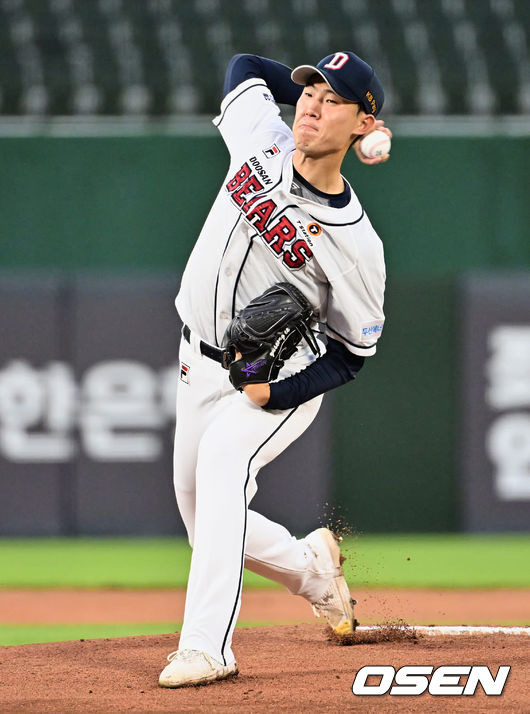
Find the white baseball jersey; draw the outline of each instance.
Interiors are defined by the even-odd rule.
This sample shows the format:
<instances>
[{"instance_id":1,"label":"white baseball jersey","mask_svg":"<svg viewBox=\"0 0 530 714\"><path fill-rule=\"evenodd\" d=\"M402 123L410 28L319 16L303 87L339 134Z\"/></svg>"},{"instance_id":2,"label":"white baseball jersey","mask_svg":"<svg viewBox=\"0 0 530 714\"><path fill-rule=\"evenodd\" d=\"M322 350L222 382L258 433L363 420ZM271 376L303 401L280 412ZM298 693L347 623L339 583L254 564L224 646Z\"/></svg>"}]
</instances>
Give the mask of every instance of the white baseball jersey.
<instances>
[{"instance_id":1,"label":"white baseball jersey","mask_svg":"<svg viewBox=\"0 0 530 714\"><path fill-rule=\"evenodd\" d=\"M220 113L213 121L221 133L230 153L230 167L186 266L176 304L183 322L209 344L220 346L226 327L234 315L252 299L277 282L289 281L301 290L310 302L327 335L344 343L352 353L363 356L374 355L384 321L383 307L385 268L382 243L353 191L349 203L343 208L330 207L292 194L294 141L292 131L281 118L279 109L264 80L252 77L240 84L223 99Z\"/></svg>"}]
</instances>

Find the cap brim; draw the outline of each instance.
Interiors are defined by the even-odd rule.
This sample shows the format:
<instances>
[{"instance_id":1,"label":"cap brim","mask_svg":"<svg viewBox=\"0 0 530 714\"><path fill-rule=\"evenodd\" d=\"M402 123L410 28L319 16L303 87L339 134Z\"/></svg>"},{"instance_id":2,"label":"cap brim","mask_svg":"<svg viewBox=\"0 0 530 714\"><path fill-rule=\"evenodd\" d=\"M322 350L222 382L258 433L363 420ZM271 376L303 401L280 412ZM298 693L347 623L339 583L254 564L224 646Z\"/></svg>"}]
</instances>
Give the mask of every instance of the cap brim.
<instances>
[{"instance_id":1,"label":"cap brim","mask_svg":"<svg viewBox=\"0 0 530 714\"><path fill-rule=\"evenodd\" d=\"M306 85L307 81L312 75L316 73L321 76L328 86L333 89L325 76L317 67L309 65L302 65L297 67L292 71L291 75L291 79L296 83L302 85Z\"/></svg>"}]
</instances>

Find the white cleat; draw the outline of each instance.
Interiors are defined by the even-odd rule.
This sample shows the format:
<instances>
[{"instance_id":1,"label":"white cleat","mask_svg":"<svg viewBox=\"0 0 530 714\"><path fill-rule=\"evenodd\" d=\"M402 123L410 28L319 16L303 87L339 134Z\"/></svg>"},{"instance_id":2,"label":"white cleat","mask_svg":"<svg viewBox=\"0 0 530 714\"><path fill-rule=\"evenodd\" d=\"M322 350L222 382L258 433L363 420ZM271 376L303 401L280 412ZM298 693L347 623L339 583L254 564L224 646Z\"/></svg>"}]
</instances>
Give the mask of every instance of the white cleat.
<instances>
[{"instance_id":1,"label":"white cleat","mask_svg":"<svg viewBox=\"0 0 530 714\"><path fill-rule=\"evenodd\" d=\"M238 667L235 661L228 665L224 665L205 652L189 649L173 651L167 658L170 663L162 671L159 678L159 686L173 688L204 684L238 675Z\"/></svg>"},{"instance_id":2,"label":"white cleat","mask_svg":"<svg viewBox=\"0 0 530 714\"><path fill-rule=\"evenodd\" d=\"M335 633L339 635L354 633L357 624L353 611L355 603L350 594L344 575L342 565L345 559L341 554L339 544L343 539L326 528L319 528L311 533L306 539L315 555L315 561L319 569L332 575L328 589L322 597L316 602L312 603L314 614L318 617L324 617Z\"/></svg>"}]
</instances>

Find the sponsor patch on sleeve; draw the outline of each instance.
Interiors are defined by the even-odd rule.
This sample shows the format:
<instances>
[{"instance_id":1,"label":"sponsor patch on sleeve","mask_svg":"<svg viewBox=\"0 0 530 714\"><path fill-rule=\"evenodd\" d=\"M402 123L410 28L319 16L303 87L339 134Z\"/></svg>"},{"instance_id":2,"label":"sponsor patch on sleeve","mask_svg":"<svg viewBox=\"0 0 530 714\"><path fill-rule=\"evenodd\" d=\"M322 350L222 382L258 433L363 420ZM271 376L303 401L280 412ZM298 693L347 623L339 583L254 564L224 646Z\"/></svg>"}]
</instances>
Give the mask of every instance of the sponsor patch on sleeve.
<instances>
[{"instance_id":1,"label":"sponsor patch on sleeve","mask_svg":"<svg viewBox=\"0 0 530 714\"><path fill-rule=\"evenodd\" d=\"M362 339L369 339L378 338L382 332L384 325L384 321L376 321L365 322L361 324L361 333Z\"/></svg>"}]
</instances>

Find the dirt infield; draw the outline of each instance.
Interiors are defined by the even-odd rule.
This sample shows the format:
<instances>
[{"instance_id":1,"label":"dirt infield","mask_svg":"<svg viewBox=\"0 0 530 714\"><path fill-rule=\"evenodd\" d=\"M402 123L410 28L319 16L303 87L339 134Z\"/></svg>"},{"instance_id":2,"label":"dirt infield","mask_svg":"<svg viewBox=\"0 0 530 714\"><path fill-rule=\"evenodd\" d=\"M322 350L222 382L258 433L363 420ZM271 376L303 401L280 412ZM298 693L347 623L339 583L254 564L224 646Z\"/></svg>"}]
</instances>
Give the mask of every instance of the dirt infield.
<instances>
[{"instance_id":1,"label":"dirt infield","mask_svg":"<svg viewBox=\"0 0 530 714\"><path fill-rule=\"evenodd\" d=\"M324 625L315 622L307 602L278 590L245 591L240 620L292 621L300 624L235 630L234 647L240 666L239 678L203 687L180 690L164 690L157 687L157 678L167 654L178 646L178 634L0 647L0 712L143 712L172 711L269 712L272 708L281 712L408 711L429 712L447 709L477 712L490 711L529 712L530 695L529 670L530 638L526 635L481 635L425 636L409 628L382 627L370 632L359 632L352 646L341 646L329 639ZM181 622L185 595L180 591L91 591L83 590L29 591L0 591L0 620L13 623ZM412 624L530 624L529 593L525 591L356 590L357 616L364 625L401 618ZM510 674L501 697L486 697L480 686L473 697L436 697L427 693L417 697L375 696L354 697L351 688L356 671L368 664L400 666L405 665L487 665L495 675L499 665L512 665Z\"/></svg>"},{"instance_id":2,"label":"dirt infield","mask_svg":"<svg viewBox=\"0 0 530 714\"><path fill-rule=\"evenodd\" d=\"M115 590L0 590L0 623L34 624L134 622L181 622L184 610L184 592L176 590L149 590L137 591ZM491 625L504 624L530 625L530 592L526 590L464 590L452 591L422 590L393 590L355 589L355 597L357 601L356 616L362 624L373 624L388 620L402 619L411 624L487 624ZM281 623L313 622L312 610L304 599L292 596L284 590L244 590L240 620L250 622L264 621Z\"/></svg>"},{"instance_id":3,"label":"dirt infield","mask_svg":"<svg viewBox=\"0 0 530 714\"><path fill-rule=\"evenodd\" d=\"M411 631L395 640L374 644L339 646L330 641L323 626L317 623L236 630L234 645L241 668L238 678L204 687L170 690L157 688L157 679L166 655L177 643L177 635L151 636L0 648L0 712L49 712L73 714L77 712L211 712L305 712L384 711L432 712L445 710L483 712L528 712L530 689L528 678L529 636L520 635L430 636L415 636ZM426 693L419 697L353 696L351 688L356 671L368 664L412 665L484 664L496 674L498 665L511 665L511 672L501 697L486 697L480 685L473 697L436 697Z\"/></svg>"}]
</instances>

